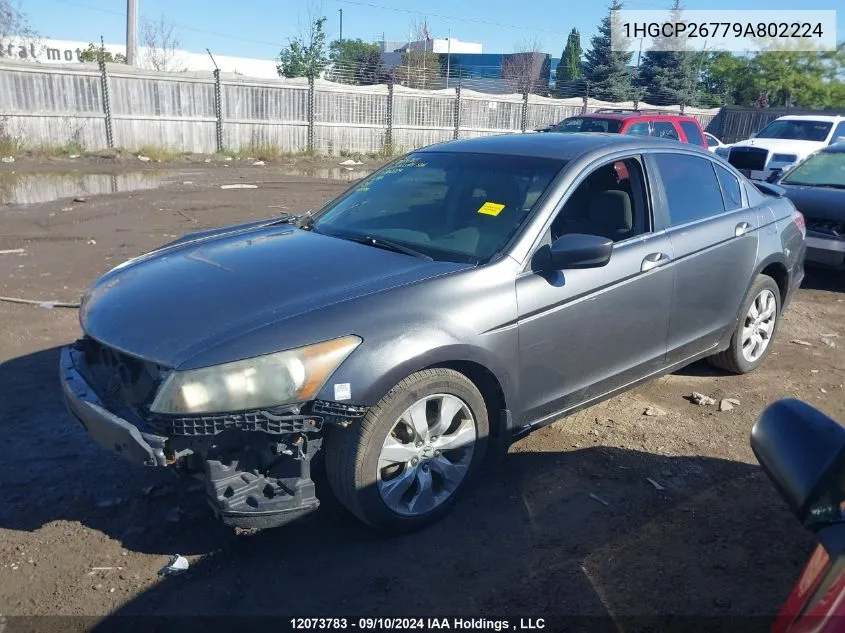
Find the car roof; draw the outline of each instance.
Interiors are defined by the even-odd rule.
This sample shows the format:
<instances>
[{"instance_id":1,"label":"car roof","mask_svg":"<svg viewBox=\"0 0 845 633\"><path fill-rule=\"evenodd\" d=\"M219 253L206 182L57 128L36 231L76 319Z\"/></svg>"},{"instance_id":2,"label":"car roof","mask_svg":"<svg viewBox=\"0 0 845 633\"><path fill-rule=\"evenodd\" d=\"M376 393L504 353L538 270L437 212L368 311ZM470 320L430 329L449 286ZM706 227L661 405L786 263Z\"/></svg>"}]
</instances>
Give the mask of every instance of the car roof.
<instances>
[{"instance_id":1,"label":"car roof","mask_svg":"<svg viewBox=\"0 0 845 633\"><path fill-rule=\"evenodd\" d=\"M635 151L659 147L687 150L695 146L701 153L710 156L710 152L692 144L666 139L606 133L551 133L506 134L451 141L426 147L416 152L449 152L494 154L570 160L587 152L599 148L604 148L608 151Z\"/></svg>"},{"instance_id":2,"label":"car roof","mask_svg":"<svg viewBox=\"0 0 845 633\"><path fill-rule=\"evenodd\" d=\"M789 115L780 117L776 120L799 120L814 121L833 122L837 122L841 120L845 120L845 115L823 115Z\"/></svg>"},{"instance_id":3,"label":"car roof","mask_svg":"<svg viewBox=\"0 0 845 633\"><path fill-rule=\"evenodd\" d=\"M697 121L694 117L680 114L664 112L594 112L581 115L575 115L566 118L587 118L606 119L625 120L634 118L639 119L660 119L688 121Z\"/></svg>"}]
</instances>

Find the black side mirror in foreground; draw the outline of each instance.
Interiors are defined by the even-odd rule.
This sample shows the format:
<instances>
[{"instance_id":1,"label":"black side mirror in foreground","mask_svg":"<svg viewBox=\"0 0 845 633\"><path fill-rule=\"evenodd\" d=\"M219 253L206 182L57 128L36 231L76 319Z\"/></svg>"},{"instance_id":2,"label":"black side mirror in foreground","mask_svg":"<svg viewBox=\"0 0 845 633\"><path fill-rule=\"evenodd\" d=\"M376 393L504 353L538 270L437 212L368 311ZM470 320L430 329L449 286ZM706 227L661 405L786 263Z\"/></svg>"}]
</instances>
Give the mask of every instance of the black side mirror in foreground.
<instances>
[{"instance_id":1,"label":"black side mirror in foreground","mask_svg":"<svg viewBox=\"0 0 845 633\"><path fill-rule=\"evenodd\" d=\"M609 262L613 248L613 241L607 238L595 235L579 234L564 234L551 244L550 251L549 264L557 270L602 267Z\"/></svg>"},{"instance_id":2,"label":"black side mirror in foreground","mask_svg":"<svg viewBox=\"0 0 845 633\"><path fill-rule=\"evenodd\" d=\"M808 404L794 399L785 399L774 403L765 410L752 428L750 441L752 450L761 466L799 520L809 529L818 530L833 523L845 521L845 515L840 506L845 498L845 428Z\"/></svg>"}]
</instances>

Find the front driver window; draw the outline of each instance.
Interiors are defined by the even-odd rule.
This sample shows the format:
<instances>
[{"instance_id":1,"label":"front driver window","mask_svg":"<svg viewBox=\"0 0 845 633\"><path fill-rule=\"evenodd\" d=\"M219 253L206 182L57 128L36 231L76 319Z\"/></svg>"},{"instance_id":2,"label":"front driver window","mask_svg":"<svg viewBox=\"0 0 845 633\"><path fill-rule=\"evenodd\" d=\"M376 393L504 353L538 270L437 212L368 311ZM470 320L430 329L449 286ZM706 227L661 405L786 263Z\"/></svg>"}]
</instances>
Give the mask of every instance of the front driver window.
<instances>
[{"instance_id":1,"label":"front driver window","mask_svg":"<svg viewBox=\"0 0 845 633\"><path fill-rule=\"evenodd\" d=\"M553 222L551 236L553 240L565 234L579 233L604 236L617 242L649 231L647 196L645 192L644 174L640 161L634 157L605 164L591 172L578 186L569 197Z\"/></svg>"}]
</instances>

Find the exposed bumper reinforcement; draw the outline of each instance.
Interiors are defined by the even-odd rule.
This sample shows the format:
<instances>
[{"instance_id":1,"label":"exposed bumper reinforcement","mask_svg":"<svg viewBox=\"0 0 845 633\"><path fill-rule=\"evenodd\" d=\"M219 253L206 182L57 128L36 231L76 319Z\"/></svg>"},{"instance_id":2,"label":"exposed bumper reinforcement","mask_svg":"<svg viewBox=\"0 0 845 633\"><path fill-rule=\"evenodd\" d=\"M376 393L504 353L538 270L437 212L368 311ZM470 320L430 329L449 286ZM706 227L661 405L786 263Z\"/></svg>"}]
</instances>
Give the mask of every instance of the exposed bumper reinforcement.
<instances>
[{"instance_id":1,"label":"exposed bumper reinforcement","mask_svg":"<svg viewBox=\"0 0 845 633\"><path fill-rule=\"evenodd\" d=\"M76 362L80 361L81 353L70 347L64 347L61 352L60 363L60 380L67 408L88 432L92 439L102 446L132 462L149 466L166 466L167 462L164 452L166 438L158 435L143 432L134 425L107 410L97 394L76 368Z\"/></svg>"}]
</instances>

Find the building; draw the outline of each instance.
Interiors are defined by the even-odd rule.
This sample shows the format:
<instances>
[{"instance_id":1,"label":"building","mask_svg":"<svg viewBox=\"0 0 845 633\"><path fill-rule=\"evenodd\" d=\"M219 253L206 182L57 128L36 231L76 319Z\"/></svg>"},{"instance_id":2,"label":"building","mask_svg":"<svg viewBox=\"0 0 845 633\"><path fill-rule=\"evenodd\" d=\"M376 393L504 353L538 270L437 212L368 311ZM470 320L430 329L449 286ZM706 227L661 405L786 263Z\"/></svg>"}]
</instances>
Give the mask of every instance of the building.
<instances>
[{"instance_id":1,"label":"building","mask_svg":"<svg viewBox=\"0 0 845 633\"><path fill-rule=\"evenodd\" d=\"M0 60L7 58L30 60L36 63L71 64L81 62L81 53L90 47L90 42L51 39L29 40L13 37L0 42ZM275 60L269 60L215 55L214 59L221 71L259 78L278 78ZM197 53L181 50L173 50L167 59L168 70L181 71L212 71L215 67L207 52ZM150 53L145 47L138 47L138 66L150 68ZM113 54L125 55L126 49L125 44L115 44L105 43L104 49Z\"/></svg>"},{"instance_id":2,"label":"building","mask_svg":"<svg viewBox=\"0 0 845 633\"><path fill-rule=\"evenodd\" d=\"M390 41L383 39L376 43L380 48L382 53L400 53L409 50L425 50L429 52L444 54L452 53L479 54L483 53L483 45L480 43L460 41L456 38L433 39L429 39L409 42L407 41Z\"/></svg>"}]
</instances>

